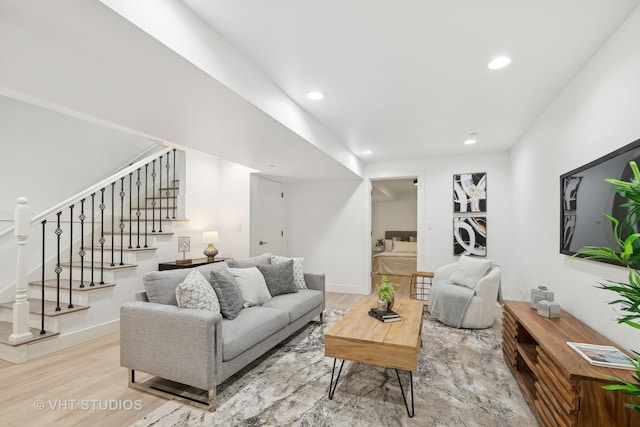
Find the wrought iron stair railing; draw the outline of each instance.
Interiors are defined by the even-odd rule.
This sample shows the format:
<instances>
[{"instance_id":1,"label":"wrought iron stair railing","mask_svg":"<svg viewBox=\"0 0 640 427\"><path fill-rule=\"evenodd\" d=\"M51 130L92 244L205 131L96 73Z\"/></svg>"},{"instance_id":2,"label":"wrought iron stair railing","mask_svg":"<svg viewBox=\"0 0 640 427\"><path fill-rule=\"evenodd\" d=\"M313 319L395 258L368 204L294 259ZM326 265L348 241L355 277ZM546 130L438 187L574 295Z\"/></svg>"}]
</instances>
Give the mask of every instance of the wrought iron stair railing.
<instances>
[{"instance_id":1,"label":"wrought iron stair railing","mask_svg":"<svg viewBox=\"0 0 640 427\"><path fill-rule=\"evenodd\" d=\"M162 232L162 220L176 219L178 205L176 171L176 149L168 149L137 162L118 173L44 213L32 218L32 226L40 224L41 244L41 317L40 334L45 334L45 286L48 274L54 273L56 284L56 311L62 310L61 304L73 309L73 284L79 280L78 288L93 287L105 285L105 263L112 267L125 265L123 257L125 250L148 248L149 237ZM68 302L61 302L60 290L68 286ZM111 230L105 230L105 215L110 214ZM68 252L68 263L63 263L63 255ZM79 229L79 236L74 236L74 228ZM109 235L111 246L105 247ZM49 224L53 222L56 227L52 230ZM79 273L75 274L74 267L79 267ZM90 263L84 259L90 255ZM128 223L127 238L124 237ZM118 261L116 252L121 253ZM54 246L48 241L54 239ZM47 267L53 263L53 270ZM129 211L127 220L125 210ZM156 172L156 163L160 167ZM149 197L151 206L147 206ZM173 174L173 185L170 181ZM162 171L166 169L164 178ZM118 223L116 231L116 218Z\"/></svg>"}]
</instances>

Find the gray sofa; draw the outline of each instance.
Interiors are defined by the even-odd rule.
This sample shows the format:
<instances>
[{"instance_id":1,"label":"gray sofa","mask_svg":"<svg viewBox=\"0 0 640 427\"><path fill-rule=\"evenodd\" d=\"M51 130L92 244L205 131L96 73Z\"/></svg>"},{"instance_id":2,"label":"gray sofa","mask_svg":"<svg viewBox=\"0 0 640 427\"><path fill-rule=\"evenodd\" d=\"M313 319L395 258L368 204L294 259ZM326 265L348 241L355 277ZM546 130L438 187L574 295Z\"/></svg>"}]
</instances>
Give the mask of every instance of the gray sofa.
<instances>
[{"instance_id":1,"label":"gray sofa","mask_svg":"<svg viewBox=\"0 0 640 427\"><path fill-rule=\"evenodd\" d=\"M307 290L275 296L262 305L242 309L236 318L231 320L211 311L178 307L175 296L175 289L193 269L185 269L146 273L144 278L146 291L136 293L136 300L123 304L120 313L120 358L121 366L129 369L129 386L165 396L169 393L174 397L210 410L214 407L216 385L220 384L318 316L322 323L322 315L325 305L325 278L323 274L304 274ZM135 371L139 371L199 389L197 393L175 392L175 388L163 386L158 377L146 383L136 382ZM228 267L224 261L197 267L207 279L212 271L220 271Z\"/></svg>"}]
</instances>

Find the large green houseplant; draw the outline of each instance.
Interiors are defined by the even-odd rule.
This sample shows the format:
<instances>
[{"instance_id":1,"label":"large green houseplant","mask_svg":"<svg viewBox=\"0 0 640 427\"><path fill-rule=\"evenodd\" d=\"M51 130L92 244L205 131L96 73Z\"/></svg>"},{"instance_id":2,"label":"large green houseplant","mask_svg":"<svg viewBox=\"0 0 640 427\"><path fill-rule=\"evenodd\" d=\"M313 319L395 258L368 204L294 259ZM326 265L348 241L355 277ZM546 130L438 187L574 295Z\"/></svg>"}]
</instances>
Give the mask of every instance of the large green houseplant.
<instances>
[{"instance_id":1,"label":"large green houseplant","mask_svg":"<svg viewBox=\"0 0 640 427\"><path fill-rule=\"evenodd\" d=\"M607 281L599 284L599 288L617 293L618 297L608 304L618 304L621 312L617 321L628 325L634 328L640 329L640 235L638 228L640 224L640 170L633 160L629 165L634 175L630 181L625 181L614 179L605 179L605 181L613 185L613 190L626 200L621 206L627 210L624 218L616 218L608 214L604 214L613 225L617 248L587 246L577 254L590 259L612 261L626 266L628 273L628 282ZM637 357L633 362L635 369L633 377L634 382L629 382L617 377L604 375L608 378L618 383L603 387L610 390L622 390L632 398L631 402L624 405L640 413L640 405L635 400L640 394L640 353L634 351Z\"/></svg>"}]
</instances>

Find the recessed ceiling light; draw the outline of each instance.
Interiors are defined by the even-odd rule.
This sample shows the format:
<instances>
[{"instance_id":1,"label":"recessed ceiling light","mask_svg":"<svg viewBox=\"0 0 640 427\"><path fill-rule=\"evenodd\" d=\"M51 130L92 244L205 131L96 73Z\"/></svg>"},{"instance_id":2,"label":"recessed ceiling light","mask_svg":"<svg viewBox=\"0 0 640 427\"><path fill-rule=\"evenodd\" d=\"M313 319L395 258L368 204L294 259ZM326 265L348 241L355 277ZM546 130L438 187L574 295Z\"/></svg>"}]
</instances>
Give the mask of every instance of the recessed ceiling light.
<instances>
[{"instance_id":1,"label":"recessed ceiling light","mask_svg":"<svg viewBox=\"0 0 640 427\"><path fill-rule=\"evenodd\" d=\"M500 69L505 67L509 65L512 59L507 56L498 56L489 62L488 67L489 69L494 70Z\"/></svg>"},{"instance_id":2,"label":"recessed ceiling light","mask_svg":"<svg viewBox=\"0 0 640 427\"><path fill-rule=\"evenodd\" d=\"M322 100L325 96L325 94L323 92L319 91L311 91L307 93L307 98L311 100Z\"/></svg>"},{"instance_id":3,"label":"recessed ceiling light","mask_svg":"<svg viewBox=\"0 0 640 427\"><path fill-rule=\"evenodd\" d=\"M476 135L478 134L474 133L469 133L467 138L464 142L465 145L471 145L476 143L477 142Z\"/></svg>"},{"instance_id":4,"label":"recessed ceiling light","mask_svg":"<svg viewBox=\"0 0 640 427\"><path fill-rule=\"evenodd\" d=\"M366 150L361 153L367 155L373 154L373 151L371 150Z\"/></svg>"}]
</instances>

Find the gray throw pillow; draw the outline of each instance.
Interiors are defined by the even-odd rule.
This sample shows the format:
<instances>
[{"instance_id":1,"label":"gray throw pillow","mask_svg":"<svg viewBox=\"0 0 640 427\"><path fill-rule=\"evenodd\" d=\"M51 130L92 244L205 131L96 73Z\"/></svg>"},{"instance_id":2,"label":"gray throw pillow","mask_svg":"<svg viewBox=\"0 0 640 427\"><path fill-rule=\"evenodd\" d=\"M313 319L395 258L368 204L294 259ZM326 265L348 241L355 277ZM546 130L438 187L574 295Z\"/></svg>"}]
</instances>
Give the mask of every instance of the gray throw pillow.
<instances>
[{"instance_id":1,"label":"gray throw pillow","mask_svg":"<svg viewBox=\"0 0 640 427\"><path fill-rule=\"evenodd\" d=\"M235 259L226 261L229 267L234 268L250 268L255 267L259 265L269 265L272 257L271 253L266 253L261 255L250 258L244 259Z\"/></svg>"},{"instance_id":2,"label":"gray throw pillow","mask_svg":"<svg viewBox=\"0 0 640 427\"><path fill-rule=\"evenodd\" d=\"M268 265L267 266L259 265L257 267L264 277L266 284L271 296L281 295L282 294L298 292L298 288L294 280L293 266L294 262L292 259L288 261L280 264Z\"/></svg>"},{"instance_id":3,"label":"gray throw pillow","mask_svg":"<svg viewBox=\"0 0 640 427\"><path fill-rule=\"evenodd\" d=\"M290 260L293 260L293 267L294 281L298 289L308 289L304 277L304 257L294 257L292 258L280 256L272 256L270 263L273 264L279 264L284 263Z\"/></svg>"},{"instance_id":4,"label":"gray throw pillow","mask_svg":"<svg viewBox=\"0 0 640 427\"><path fill-rule=\"evenodd\" d=\"M244 299L232 275L226 270L221 272L211 271L211 284L218 298L220 307L220 311L223 316L231 320L235 319L244 306Z\"/></svg>"}]
</instances>

